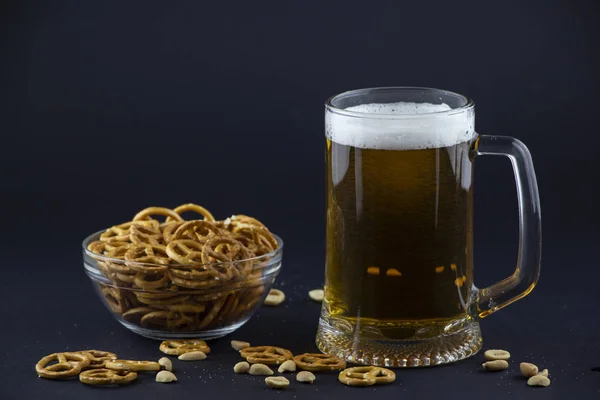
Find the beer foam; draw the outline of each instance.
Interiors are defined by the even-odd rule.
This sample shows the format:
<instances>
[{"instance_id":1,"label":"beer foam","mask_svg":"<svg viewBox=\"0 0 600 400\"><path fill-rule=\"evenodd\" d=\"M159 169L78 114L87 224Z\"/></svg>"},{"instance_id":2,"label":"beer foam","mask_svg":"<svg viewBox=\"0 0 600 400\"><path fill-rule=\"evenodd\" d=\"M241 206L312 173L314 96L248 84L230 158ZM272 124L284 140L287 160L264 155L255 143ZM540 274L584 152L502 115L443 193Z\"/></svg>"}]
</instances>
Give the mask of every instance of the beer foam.
<instances>
[{"instance_id":1,"label":"beer foam","mask_svg":"<svg viewBox=\"0 0 600 400\"><path fill-rule=\"evenodd\" d=\"M448 147L470 140L474 134L474 109L451 111L453 109L445 103L439 104L399 102L397 103L377 103L363 104L346 108L345 110L364 114L359 116L330 112L326 114L326 133L328 138L337 143L358 148L389 150L409 150Z\"/></svg>"}]
</instances>

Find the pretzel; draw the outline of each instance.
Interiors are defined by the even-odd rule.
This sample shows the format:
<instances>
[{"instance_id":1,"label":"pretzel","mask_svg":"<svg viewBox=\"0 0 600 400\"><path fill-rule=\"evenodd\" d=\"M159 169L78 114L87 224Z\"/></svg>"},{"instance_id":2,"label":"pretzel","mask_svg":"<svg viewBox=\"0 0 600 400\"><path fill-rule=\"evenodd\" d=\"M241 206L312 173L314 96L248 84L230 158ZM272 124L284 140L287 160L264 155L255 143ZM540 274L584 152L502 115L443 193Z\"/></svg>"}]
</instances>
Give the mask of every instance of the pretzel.
<instances>
[{"instance_id":1,"label":"pretzel","mask_svg":"<svg viewBox=\"0 0 600 400\"><path fill-rule=\"evenodd\" d=\"M84 350L76 352L82 354L90 360L90 364L85 369L95 369L104 368L107 361L109 361L117 359L116 354L109 352L98 350Z\"/></svg>"},{"instance_id":2,"label":"pretzel","mask_svg":"<svg viewBox=\"0 0 600 400\"><path fill-rule=\"evenodd\" d=\"M170 260L166 252L165 246L159 245L134 245L129 248L125 254L125 260L131 262L126 265L137 272L161 272L167 269L166 265L170 264ZM159 264L157 265L141 265L143 264Z\"/></svg>"},{"instance_id":3,"label":"pretzel","mask_svg":"<svg viewBox=\"0 0 600 400\"><path fill-rule=\"evenodd\" d=\"M145 290L155 290L166 286L169 281L169 275L165 272L157 274L148 274L139 272L135 275L133 283L138 287Z\"/></svg>"},{"instance_id":4,"label":"pretzel","mask_svg":"<svg viewBox=\"0 0 600 400\"><path fill-rule=\"evenodd\" d=\"M67 378L78 375L83 368L87 367L90 363L90 359L84 354L73 352L66 352L62 353L54 353L44 357L35 365L35 369L39 376L48 379L56 379ZM49 366L48 364L54 361L58 362Z\"/></svg>"},{"instance_id":5,"label":"pretzel","mask_svg":"<svg viewBox=\"0 0 600 400\"><path fill-rule=\"evenodd\" d=\"M113 312L118 313L122 313L126 311L129 307L128 300L125 293L120 289L109 287L105 287L100 290L105 299L109 307Z\"/></svg>"},{"instance_id":6,"label":"pretzel","mask_svg":"<svg viewBox=\"0 0 600 400\"><path fill-rule=\"evenodd\" d=\"M287 360L293 359L292 353L288 350L279 347L271 346L258 346L256 347L250 347L240 350L240 355L250 363L260 363L269 365L276 364L280 364Z\"/></svg>"},{"instance_id":7,"label":"pretzel","mask_svg":"<svg viewBox=\"0 0 600 400\"><path fill-rule=\"evenodd\" d=\"M208 240L207 240L202 249L202 261L205 263L224 262L231 261L244 260L249 258L249 254L247 249L234 239L229 237L214 237Z\"/></svg>"},{"instance_id":8,"label":"pretzel","mask_svg":"<svg viewBox=\"0 0 600 400\"><path fill-rule=\"evenodd\" d=\"M137 325L141 325L141 318L145 315L156 310L148 307L137 307L126 311L122 314L122 318L128 322L133 323Z\"/></svg>"},{"instance_id":9,"label":"pretzel","mask_svg":"<svg viewBox=\"0 0 600 400\"><path fill-rule=\"evenodd\" d=\"M157 225L156 229L147 227L140 225L132 224L129 230L129 239L133 244L142 245L160 245L159 241L163 239L163 235L158 226Z\"/></svg>"},{"instance_id":10,"label":"pretzel","mask_svg":"<svg viewBox=\"0 0 600 400\"><path fill-rule=\"evenodd\" d=\"M160 345L159 350L168 355L174 355L178 356L187 352L196 351L201 351L206 354L210 353L210 348L205 341L197 339L199 340L171 340L163 341Z\"/></svg>"},{"instance_id":11,"label":"pretzel","mask_svg":"<svg viewBox=\"0 0 600 400\"><path fill-rule=\"evenodd\" d=\"M119 359L117 360L107 361L105 368L110 370L117 371L158 371L162 368L158 362L150 361L121 360Z\"/></svg>"},{"instance_id":12,"label":"pretzel","mask_svg":"<svg viewBox=\"0 0 600 400\"><path fill-rule=\"evenodd\" d=\"M166 247L166 252L169 257L180 264L196 264L202 262L202 254L203 244L191 239L180 239L178 240L172 240Z\"/></svg>"},{"instance_id":13,"label":"pretzel","mask_svg":"<svg viewBox=\"0 0 600 400\"><path fill-rule=\"evenodd\" d=\"M173 293L157 293L135 292L135 295L138 301L144 304L153 306L162 305L169 305L181 303L187 301L190 297L189 295Z\"/></svg>"},{"instance_id":14,"label":"pretzel","mask_svg":"<svg viewBox=\"0 0 600 400\"><path fill-rule=\"evenodd\" d=\"M346 367L346 362L338 357L331 355L316 353L305 353L294 357L293 360L300 369L313 372L323 371L342 370Z\"/></svg>"},{"instance_id":15,"label":"pretzel","mask_svg":"<svg viewBox=\"0 0 600 400\"><path fill-rule=\"evenodd\" d=\"M187 203L189 204L184 204L177 207L173 210L176 214L181 215L182 213L190 211L202 215L204 220L209 221L215 221L214 216L206 209L198 205L191 203ZM167 222L173 219L167 216Z\"/></svg>"},{"instance_id":16,"label":"pretzel","mask_svg":"<svg viewBox=\"0 0 600 400\"><path fill-rule=\"evenodd\" d=\"M186 239L194 240L200 243L204 243L209 238L213 236L219 236L228 235L227 231L221 230L213 223L203 220L195 220L186 222L180 225L174 233L173 236L173 240Z\"/></svg>"},{"instance_id":17,"label":"pretzel","mask_svg":"<svg viewBox=\"0 0 600 400\"><path fill-rule=\"evenodd\" d=\"M157 215L168 217L175 220L179 221L183 221L183 218L178 214L172 210L167 208L161 207L149 207L139 212L134 216L133 221L145 220L149 219L150 216Z\"/></svg>"},{"instance_id":18,"label":"pretzel","mask_svg":"<svg viewBox=\"0 0 600 400\"><path fill-rule=\"evenodd\" d=\"M345 369L339 373L338 380L342 383L351 386L370 386L378 384L384 384L393 382L396 377L394 372L388 369L374 366L361 366L359 367L354 367Z\"/></svg>"},{"instance_id":19,"label":"pretzel","mask_svg":"<svg viewBox=\"0 0 600 400\"><path fill-rule=\"evenodd\" d=\"M137 372L121 371L116 371L103 368L99 369L90 370L82 372L79 376L79 380L83 383L89 385L120 385L129 383L137 378Z\"/></svg>"},{"instance_id":20,"label":"pretzel","mask_svg":"<svg viewBox=\"0 0 600 400\"><path fill-rule=\"evenodd\" d=\"M168 245L173 239L173 236L175 232L184 222L174 221L170 222L166 222L162 224L160 228L162 233L164 243Z\"/></svg>"},{"instance_id":21,"label":"pretzel","mask_svg":"<svg viewBox=\"0 0 600 400\"><path fill-rule=\"evenodd\" d=\"M246 246L251 248L256 255L263 255L271 252L278 248L278 242L268 229L259 226L243 223L239 223L233 227L232 232L238 241L245 242Z\"/></svg>"},{"instance_id":22,"label":"pretzel","mask_svg":"<svg viewBox=\"0 0 600 400\"><path fill-rule=\"evenodd\" d=\"M100 237L100 241L113 242L117 241L122 242L128 242L131 227L134 225L141 227L145 227L156 231L159 227L158 221L154 220L147 220L145 221L131 221L114 226L106 230Z\"/></svg>"},{"instance_id":23,"label":"pretzel","mask_svg":"<svg viewBox=\"0 0 600 400\"><path fill-rule=\"evenodd\" d=\"M223 306L225 302L225 297L220 297L214 301L211 310L206 314L204 318L199 324L198 328L199 330L204 329L209 326L217 316L219 312Z\"/></svg>"}]
</instances>

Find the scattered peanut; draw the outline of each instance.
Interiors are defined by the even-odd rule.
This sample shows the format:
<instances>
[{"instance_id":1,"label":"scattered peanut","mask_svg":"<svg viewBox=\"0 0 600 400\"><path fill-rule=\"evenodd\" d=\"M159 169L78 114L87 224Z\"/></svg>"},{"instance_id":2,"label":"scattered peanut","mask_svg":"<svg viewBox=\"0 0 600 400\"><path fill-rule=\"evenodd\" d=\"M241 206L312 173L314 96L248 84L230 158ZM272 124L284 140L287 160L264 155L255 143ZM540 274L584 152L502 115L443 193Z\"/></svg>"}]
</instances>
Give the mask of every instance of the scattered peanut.
<instances>
[{"instance_id":1,"label":"scattered peanut","mask_svg":"<svg viewBox=\"0 0 600 400\"><path fill-rule=\"evenodd\" d=\"M485 351L484 356L486 360L494 361L495 360L509 360L511 356L509 352L504 350L498 349L493 349Z\"/></svg>"},{"instance_id":2,"label":"scattered peanut","mask_svg":"<svg viewBox=\"0 0 600 400\"><path fill-rule=\"evenodd\" d=\"M547 377L549 376L549 372L548 369L545 369L540 372L537 374L545 377Z\"/></svg>"},{"instance_id":3,"label":"scattered peanut","mask_svg":"<svg viewBox=\"0 0 600 400\"><path fill-rule=\"evenodd\" d=\"M296 376L296 380L299 382L308 383L312 384L316 378L314 374L312 372L308 371L300 371Z\"/></svg>"},{"instance_id":4,"label":"scattered peanut","mask_svg":"<svg viewBox=\"0 0 600 400\"><path fill-rule=\"evenodd\" d=\"M266 365L264 364L258 363L250 366L248 373L251 375L272 375L274 374L272 370Z\"/></svg>"},{"instance_id":5,"label":"scattered peanut","mask_svg":"<svg viewBox=\"0 0 600 400\"><path fill-rule=\"evenodd\" d=\"M169 358L165 357L163 357L159 359L158 362L164 369L168 371L172 371L172 362Z\"/></svg>"},{"instance_id":6,"label":"scattered peanut","mask_svg":"<svg viewBox=\"0 0 600 400\"><path fill-rule=\"evenodd\" d=\"M187 352L182 354L178 356L178 359L184 361L194 361L203 360L207 358L206 354L204 352L200 351L194 351L190 352Z\"/></svg>"},{"instance_id":7,"label":"scattered peanut","mask_svg":"<svg viewBox=\"0 0 600 400\"><path fill-rule=\"evenodd\" d=\"M176 377L173 373L169 371L164 370L159 372L158 372L156 376L156 382L163 383L168 383L172 382L177 381Z\"/></svg>"},{"instance_id":8,"label":"scattered peanut","mask_svg":"<svg viewBox=\"0 0 600 400\"><path fill-rule=\"evenodd\" d=\"M269 377L265 378L265 382L269 387L277 389L282 389L288 387L290 383L289 380L284 377L278 376L276 377Z\"/></svg>"},{"instance_id":9,"label":"scattered peanut","mask_svg":"<svg viewBox=\"0 0 600 400\"><path fill-rule=\"evenodd\" d=\"M238 351L248 347L250 347L250 343L242 341L232 340L231 343L231 345L233 349Z\"/></svg>"},{"instance_id":10,"label":"scattered peanut","mask_svg":"<svg viewBox=\"0 0 600 400\"><path fill-rule=\"evenodd\" d=\"M322 302L324 297L324 293L323 289L316 289L309 291L309 298L317 302Z\"/></svg>"},{"instance_id":11,"label":"scattered peanut","mask_svg":"<svg viewBox=\"0 0 600 400\"><path fill-rule=\"evenodd\" d=\"M278 289L271 289L264 301L264 304L270 306L277 306L281 304L285 299L285 295L284 292Z\"/></svg>"},{"instance_id":12,"label":"scattered peanut","mask_svg":"<svg viewBox=\"0 0 600 400\"><path fill-rule=\"evenodd\" d=\"M528 378L532 377L538 374L538 367L534 364L526 362L522 362L521 364L520 362L520 370L523 376L527 377Z\"/></svg>"},{"instance_id":13,"label":"scattered peanut","mask_svg":"<svg viewBox=\"0 0 600 400\"><path fill-rule=\"evenodd\" d=\"M296 371L296 365L294 361L292 360L288 360L284 362L279 366L278 371L280 373L286 372L287 371L292 372Z\"/></svg>"},{"instance_id":14,"label":"scattered peanut","mask_svg":"<svg viewBox=\"0 0 600 400\"><path fill-rule=\"evenodd\" d=\"M499 371L508 368L509 363L505 360L495 360L491 361L488 361L482 364L482 365L485 370L492 371Z\"/></svg>"},{"instance_id":15,"label":"scattered peanut","mask_svg":"<svg viewBox=\"0 0 600 400\"><path fill-rule=\"evenodd\" d=\"M247 373L250 368L250 366L248 362L242 361L244 362L238 362L234 367L234 372L238 374L242 374Z\"/></svg>"},{"instance_id":16,"label":"scattered peanut","mask_svg":"<svg viewBox=\"0 0 600 400\"><path fill-rule=\"evenodd\" d=\"M551 381L546 376L540 375L534 375L528 379L527 384L530 386L537 386L546 387L550 385Z\"/></svg>"}]
</instances>

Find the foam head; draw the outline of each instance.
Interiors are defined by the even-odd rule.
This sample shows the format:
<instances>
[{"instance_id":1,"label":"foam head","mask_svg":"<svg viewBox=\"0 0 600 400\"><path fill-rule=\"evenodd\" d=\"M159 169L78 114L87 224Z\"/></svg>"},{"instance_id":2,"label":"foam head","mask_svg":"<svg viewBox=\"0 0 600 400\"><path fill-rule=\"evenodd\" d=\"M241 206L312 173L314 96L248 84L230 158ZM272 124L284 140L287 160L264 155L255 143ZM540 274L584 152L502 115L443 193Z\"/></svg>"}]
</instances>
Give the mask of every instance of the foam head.
<instances>
[{"instance_id":1,"label":"foam head","mask_svg":"<svg viewBox=\"0 0 600 400\"><path fill-rule=\"evenodd\" d=\"M363 104L346 108L345 110L363 113L359 116L333 112L326 113L326 133L328 138L337 143L360 148L390 150L406 150L436 148L452 146L470 140L474 134L474 113L472 108L453 112L450 106L442 104L398 102L399 103L377 103Z\"/></svg>"}]
</instances>

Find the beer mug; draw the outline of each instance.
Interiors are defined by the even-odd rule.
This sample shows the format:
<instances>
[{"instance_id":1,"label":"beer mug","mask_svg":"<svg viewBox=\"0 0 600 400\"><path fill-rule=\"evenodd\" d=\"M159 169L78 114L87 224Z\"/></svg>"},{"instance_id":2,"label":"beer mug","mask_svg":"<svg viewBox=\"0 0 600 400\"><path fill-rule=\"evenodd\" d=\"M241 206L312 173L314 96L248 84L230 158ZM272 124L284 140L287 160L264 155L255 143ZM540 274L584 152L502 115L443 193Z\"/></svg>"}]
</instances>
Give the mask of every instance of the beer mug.
<instances>
[{"instance_id":1,"label":"beer mug","mask_svg":"<svg viewBox=\"0 0 600 400\"><path fill-rule=\"evenodd\" d=\"M316 342L320 350L354 363L394 367L411 367L444 364L467 358L480 350L483 344L478 320L529 294L539 278L541 251L541 217L537 183L530 153L523 143L511 137L480 135L474 131L474 103L467 97L447 91L427 88L390 87L350 91L330 98L326 104L327 229L325 296L319 323ZM519 246L516 270L511 276L484 289L475 288L473 279L473 160L480 155L504 155L511 160L516 180L519 215Z\"/></svg>"}]
</instances>

